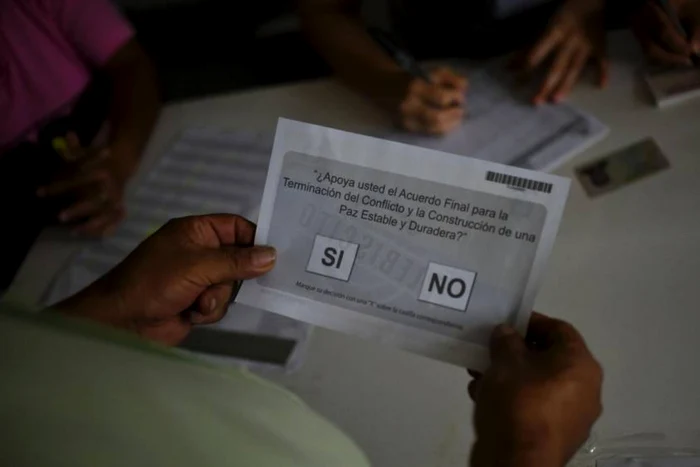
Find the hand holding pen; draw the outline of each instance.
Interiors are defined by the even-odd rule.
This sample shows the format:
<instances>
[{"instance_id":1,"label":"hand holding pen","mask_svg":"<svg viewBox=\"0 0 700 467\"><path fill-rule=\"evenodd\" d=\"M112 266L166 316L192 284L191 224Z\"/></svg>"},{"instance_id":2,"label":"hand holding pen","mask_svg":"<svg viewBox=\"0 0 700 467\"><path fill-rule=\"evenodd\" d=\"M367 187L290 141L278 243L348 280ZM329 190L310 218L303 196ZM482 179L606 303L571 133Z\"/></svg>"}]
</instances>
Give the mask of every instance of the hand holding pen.
<instances>
[{"instance_id":1,"label":"hand holding pen","mask_svg":"<svg viewBox=\"0 0 700 467\"><path fill-rule=\"evenodd\" d=\"M632 19L632 27L646 54L652 61L666 65L695 66L700 65L700 0L648 0L635 14Z\"/></svg>"},{"instance_id":2,"label":"hand holding pen","mask_svg":"<svg viewBox=\"0 0 700 467\"><path fill-rule=\"evenodd\" d=\"M467 80L448 68L438 68L429 73L429 81L415 76L408 84L406 94L399 107L401 124L406 130L438 135L444 134L452 130L460 124L465 115Z\"/></svg>"},{"instance_id":3,"label":"hand holding pen","mask_svg":"<svg viewBox=\"0 0 700 467\"><path fill-rule=\"evenodd\" d=\"M408 131L438 135L445 134L457 127L465 116L467 79L448 68L442 67L428 72L406 51L384 32L375 28L370 28L368 32L382 49L389 54L399 67L404 78L404 93L398 108L400 123Z\"/></svg>"}]
</instances>

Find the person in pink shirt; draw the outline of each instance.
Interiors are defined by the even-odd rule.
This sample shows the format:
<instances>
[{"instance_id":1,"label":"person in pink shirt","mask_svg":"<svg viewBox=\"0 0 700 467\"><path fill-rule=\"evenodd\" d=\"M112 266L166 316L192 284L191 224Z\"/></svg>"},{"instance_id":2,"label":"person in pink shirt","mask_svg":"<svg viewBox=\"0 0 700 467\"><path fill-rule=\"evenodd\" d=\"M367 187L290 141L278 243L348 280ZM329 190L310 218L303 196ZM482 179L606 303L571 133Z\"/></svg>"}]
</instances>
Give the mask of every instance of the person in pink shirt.
<instances>
[{"instance_id":1,"label":"person in pink shirt","mask_svg":"<svg viewBox=\"0 0 700 467\"><path fill-rule=\"evenodd\" d=\"M54 222L70 225L72 229L83 234L100 236L111 232L124 216L123 196L125 184L135 170L158 115L160 104L158 87L154 68L135 38L132 28L108 0L0 0L0 192L0 208L5 216L22 217L22 225L32 224L38 227ZM9 243L5 231L1 248L17 248ZM42 224L36 218L46 216Z\"/></svg>"}]
</instances>

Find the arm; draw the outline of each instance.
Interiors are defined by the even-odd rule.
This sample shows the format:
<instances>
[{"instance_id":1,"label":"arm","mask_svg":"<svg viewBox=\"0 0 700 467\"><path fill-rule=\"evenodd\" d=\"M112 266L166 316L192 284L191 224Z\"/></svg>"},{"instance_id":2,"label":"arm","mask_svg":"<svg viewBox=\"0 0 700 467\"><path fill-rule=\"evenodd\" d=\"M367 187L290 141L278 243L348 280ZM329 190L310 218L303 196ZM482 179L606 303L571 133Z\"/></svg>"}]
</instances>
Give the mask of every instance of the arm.
<instances>
[{"instance_id":1,"label":"arm","mask_svg":"<svg viewBox=\"0 0 700 467\"><path fill-rule=\"evenodd\" d=\"M393 104L391 97L403 97L399 94L408 84L410 78L371 38L360 18L361 0L300 0L299 7L303 30L311 43L343 81L382 104L387 105Z\"/></svg>"},{"instance_id":2,"label":"arm","mask_svg":"<svg viewBox=\"0 0 700 467\"><path fill-rule=\"evenodd\" d=\"M54 197L71 194L70 198L64 198L57 216L60 222L72 225L75 231L90 235L104 235L114 230L124 216L123 196L126 183L136 168L157 116L160 104L154 69L135 39L132 28L108 0L55 0L50 3L50 13L66 38L74 47L77 54L93 69L103 71L110 80L111 101L108 118L112 128L111 137L106 147L82 147L76 135L71 132L66 136L67 146L63 151L66 159L74 161L46 186L40 188L36 194L41 197Z\"/></svg>"},{"instance_id":3,"label":"arm","mask_svg":"<svg viewBox=\"0 0 700 467\"><path fill-rule=\"evenodd\" d=\"M143 150L147 142L157 118L160 108L160 96L154 67L135 39L131 39L114 54L105 64L104 69L112 83L112 94L108 119L111 126L110 149L118 158L118 169L124 171L120 175L128 179L137 167Z\"/></svg>"},{"instance_id":4,"label":"arm","mask_svg":"<svg viewBox=\"0 0 700 467\"><path fill-rule=\"evenodd\" d=\"M431 79L429 83L414 77L400 68L371 38L360 18L361 0L298 0L303 29L310 42L344 82L356 89L399 118L401 125L408 130L433 134L442 134L454 129L461 121L464 115L464 104L467 81L449 69L436 70L430 74Z\"/></svg>"},{"instance_id":5,"label":"arm","mask_svg":"<svg viewBox=\"0 0 700 467\"><path fill-rule=\"evenodd\" d=\"M126 184L138 167L141 156L159 113L160 101L155 71L149 60L133 37L115 51L100 68L106 73L110 81L111 94L108 121L111 126L110 138L106 147L82 147L75 134L67 134L67 147L64 151L69 153L69 159L76 161L66 172L38 191L38 196L58 196L68 193L75 193L73 202L62 208L58 214L59 222L74 225L74 231L93 236L109 235L118 225L125 215L123 199Z\"/></svg>"}]
</instances>

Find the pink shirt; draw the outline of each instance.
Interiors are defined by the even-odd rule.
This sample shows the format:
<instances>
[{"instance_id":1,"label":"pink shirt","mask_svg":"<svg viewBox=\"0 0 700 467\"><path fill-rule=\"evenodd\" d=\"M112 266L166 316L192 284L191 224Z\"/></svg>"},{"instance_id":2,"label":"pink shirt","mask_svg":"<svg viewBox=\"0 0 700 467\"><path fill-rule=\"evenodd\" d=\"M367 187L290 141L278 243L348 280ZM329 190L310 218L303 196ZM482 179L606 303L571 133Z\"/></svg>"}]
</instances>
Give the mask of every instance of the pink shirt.
<instances>
[{"instance_id":1,"label":"pink shirt","mask_svg":"<svg viewBox=\"0 0 700 467\"><path fill-rule=\"evenodd\" d=\"M35 131L51 119L68 113L73 103L90 81L92 70L105 64L117 50L134 35L131 27L107 0L0 0L0 150L20 141L31 138Z\"/></svg>"}]
</instances>

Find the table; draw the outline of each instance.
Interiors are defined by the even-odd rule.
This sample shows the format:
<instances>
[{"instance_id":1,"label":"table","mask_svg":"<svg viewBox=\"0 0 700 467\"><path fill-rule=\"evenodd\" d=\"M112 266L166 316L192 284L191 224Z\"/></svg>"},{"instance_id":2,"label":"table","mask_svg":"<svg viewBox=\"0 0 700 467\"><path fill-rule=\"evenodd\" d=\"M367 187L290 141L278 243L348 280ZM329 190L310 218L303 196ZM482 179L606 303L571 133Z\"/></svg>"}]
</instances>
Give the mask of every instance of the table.
<instances>
[{"instance_id":1,"label":"table","mask_svg":"<svg viewBox=\"0 0 700 467\"><path fill-rule=\"evenodd\" d=\"M596 115L612 128L608 138L556 171L571 178L574 166L645 137L654 137L670 160L671 170L594 200L587 197L574 181L560 232L536 306L538 310L573 322L581 331L605 368L604 401L606 411L594 430L599 440L637 432L700 432L700 373L696 361L700 353L698 295L700 279L700 100L661 112L651 105L651 98L636 75L642 57L630 35L624 32L611 35L611 80L608 88L602 92L583 82L572 96L573 103ZM464 466L473 437L470 425L472 405L467 396L468 377L465 370L325 330L316 330L303 370L278 379L352 436L377 466L430 467ZM333 81L321 80L199 100L166 107L146 153L143 172L178 132L192 125L273 129L279 116L355 131L375 129L390 122L365 101ZM68 256L81 244L53 230L41 235L10 290L11 296L35 302Z\"/></svg>"}]
</instances>

